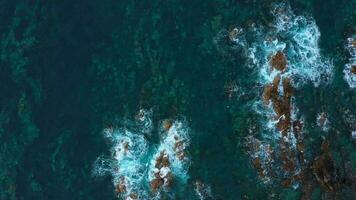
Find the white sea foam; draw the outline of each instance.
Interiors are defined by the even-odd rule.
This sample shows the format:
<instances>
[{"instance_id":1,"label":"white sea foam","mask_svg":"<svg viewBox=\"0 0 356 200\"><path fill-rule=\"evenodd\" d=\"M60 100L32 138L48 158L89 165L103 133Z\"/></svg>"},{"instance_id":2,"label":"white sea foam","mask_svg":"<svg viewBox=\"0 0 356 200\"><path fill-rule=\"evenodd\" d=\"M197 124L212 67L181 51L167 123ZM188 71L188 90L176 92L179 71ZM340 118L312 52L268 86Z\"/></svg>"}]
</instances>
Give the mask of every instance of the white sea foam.
<instances>
[{"instance_id":1,"label":"white sea foam","mask_svg":"<svg viewBox=\"0 0 356 200\"><path fill-rule=\"evenodd\" d=\"M355 67L356 67L356 35L354 35L347 39L347 43L345 47L348 51L350 55L350 57L347 64L345 66L344 71L343 69L344 74L344 78L346 82L347 82L350 88L356 88L356 74L351 72L352 68Z\"/></svg>"},{"instance_id":2,"label":"white sea foam","mask_svg":"<svg viewBox=\"0 0 356 200\"><path fill-rule=\"evenodd\" d=\"M351 134L351 138L355 140L356 138L356 131L352 131Z\"/></svg>"},{"instance_id":3,"label":"white sea foam","mask_svg":"<svg viewBox=\"0 0 356 200\"><path fill-rule=\"evenodd\" d=\"M147 197L147 193L144 188L145 184L145 175L146 171L144 163L147 158L149 145L143 134L144 133L134 133L129 130L125 129L121 129L111 130L105 129L104 132L105 136L109 139L112 145L112 150L111 148L112 155L111 174L113 177L113 182L116 188L119 185L125 187L125 191L120 193L125 199L130 198L130 195L135 194L139 198Z\"/></svg>"}]
</instances>

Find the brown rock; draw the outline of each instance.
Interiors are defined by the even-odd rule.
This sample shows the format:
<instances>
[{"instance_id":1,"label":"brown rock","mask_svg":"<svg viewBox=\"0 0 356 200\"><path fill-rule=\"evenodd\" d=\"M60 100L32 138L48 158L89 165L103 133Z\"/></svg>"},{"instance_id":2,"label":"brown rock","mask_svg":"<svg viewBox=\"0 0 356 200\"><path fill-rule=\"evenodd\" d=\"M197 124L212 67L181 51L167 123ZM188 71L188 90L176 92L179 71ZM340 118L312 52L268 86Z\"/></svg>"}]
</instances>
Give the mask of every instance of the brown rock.
<instances>
[{"instance_id":1,"label":"brown rock","mask_svg":"<svg viewBox=\"0 0 356 200\"><path fill-rule=\"evenodd\" d=\"M295 165L293 161L292 160L288 160L284 162L283 165L283 169L287 171L291 171L290 172L295 170Z\"/></svg>"},{"instance_id":2,"label":"brown rock","mask_svg":"<svg viewBox=\"0 0 356 200\"><path fill-rule=\"evenodd\" d=\"M181 140L176 142L175 142L174 146L174 150L177 151L178 150L182 150L184 144L183 140Z\"/></svg>"},{"instance_id":3,"label":"brown rock","mask_svg":"<svg viewBox=\"0 0 356 200\"><path fill-rule=\"evenodd\" d=\"M233 29L229 31L229 39L232 41L234 41L237 37L239 33L239 30L237 28L233 28Z\"/></svg>"},{"instance_id":4,"label":"brown rock","mask_svg":"<svg viewBox=\"0 0 356 200\"><path fill-rule=\"evenodd\" d=\"M352 48L356 48L356 39L354 39L351 41L351 45L354 47Z\"/></svg>"},{"instance_id":5,"label":"brown rock","mask_svg":"<svg viewBox=\"0 0 356 200\"><path fill-rule=\"evenodd\" d=\"M282 179L281 185L284 187L289 187L291 184L292 183L291 179L284 179L283 181Z\"/></svg>"},{"instance_id":6,"label":"brown rock","mask_svg":"<svg viewBox=\"0 0 356 200\"><path fill-rule=\"evenodd\" d=\"M164 120L163 122L163 126L164 130L168 131L172 126L172 122L169 120Z\"/></svg>"},{"instance_id":7,"label":"brown rock","mask_svg":"<svg viewBox=\"0 0 356 200\"><path fill-rule=\"evenodd\" d=\"M293 132L297 137L299 135L302 129L302 125L301 121L297 120L298 121L294 121L293 124Z\"/></svg>"},{"instance_id":8,"label":"brown rock","mask_svg":"<svg viewBox=\"0 0 356 200\"><path fill-rule=\"evenodd\" d=\"M274 69L281 71L284 71L287 65L287 60L284 54L282 53L284 52L279 51L273 56L272 57L270 61L270 66L271 64L273 70Z\"/></svg>"},{"instance_id":9,"label":"brown rock","mask_svg":"<svg viewBox=\"0 0 356 200\"><path fill-rule=\"evenodd\" d=\"M293 94L293 90L294 90L292 85L291 83L291 79L287 78L286 78L284 79L283 80L283 88L284 96L285 98L290 99Z\"/></svg>"},{"instance_id":10,"label":"brown rock","mask_svg":"<svg viewBox=\"0 0 356 200\"><path fill-rule=\"evenodd\" d=\"M170 171L166 176L167 177L163 177L167 179L166 180L165 184L169 187L172 185L173 181L173 175Z\"/></svg>"},{"instance_id":11,"label":"brown rock","mask_svg":"<svg viewBox=\"0 0 356 200\"><path fill-rule=\"evenodd\" d=\"M351 66L351 72L352 74L356 74L356 65L352 65L354 66ZM356 40L355 41L356 43Z\"/></svg>"},{"instance_id":12,"label":"brown rock","mask_svg":"<svg viewBox=\"0 0 356 200\"><path fill-rule=\"evenodd\" d=\"M257 156L253 161L253 164L256 169L261 169L261 167L262 169L260 160Z\"/></svg>"},{"instance_id":13,"label":"brown rock","mask_svg":"<svg viewBox=\"0 0 356 200\"><path fill-rule=\"evenodd\" d=\"M278 73L277 77L276 75L273 81L273 90L275 93L276 91L278 95L278 86L280 82L281 77L280 76Z\"/></svg>"},{"instance_id":14,"label":"brown rock","mask_svg":"<svg viewBox=\"0 0 356 200\"><path fill-rule=\"evenodd\" d=\"M155 179L153 179L150 183L151 189L154 193L155 192L164 184L164 182L162 178L157 178Z\"/></svg>"},{"instance_id":15,"label":"brown rock","mask_svg":"<svg viewBox=\"0 0 356 200\"><path fill-rule=\"evenodd\" d=\"M161 152L159 156L156 159L155 167L159 169L161 169L163 167L168 167L170 164L169 160L169 156L167 154L166 156L164 152Z\"/></svg>"},{"instance_id":16,"label":"brown rock","mask_svg":"<svg viewBox=\"0 0 356 200\"><path fill-rule=\"evenodd\" d=\"M123 193L127 192L126 191L125 178L123 177L122 176L119 182L116 186L116 192L120 194Z\"/></svg>"},{"instance_id":17,"label":"brown rock","mask_svg":"<svg viewBox=\"0 0 356 200\"><path fill-rule=\"evenodd\" d=\"M262 96L264 104L267 105L269 104L271 97L272 90L272 86L271 84L267 84L264 88L263 94Z\"/></svg>"}]
</instances>

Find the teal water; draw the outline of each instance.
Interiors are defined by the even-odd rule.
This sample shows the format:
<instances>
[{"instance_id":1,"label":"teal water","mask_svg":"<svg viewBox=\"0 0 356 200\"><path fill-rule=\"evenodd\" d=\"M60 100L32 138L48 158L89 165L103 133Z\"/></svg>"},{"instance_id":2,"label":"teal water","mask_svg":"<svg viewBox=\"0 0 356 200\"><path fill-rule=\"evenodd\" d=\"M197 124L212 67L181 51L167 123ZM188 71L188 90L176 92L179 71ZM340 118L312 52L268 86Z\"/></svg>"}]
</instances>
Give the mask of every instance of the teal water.
<instances>
[{"instance_id":1,"label":"teal water","mask_svg":"<svg viewBox=\"0 0 356 200\"><path fill-rule=\"evenodd\" d=\"M282 10L290 6L293 18L304 17L308 24L320 32L320 38L315 34L310 38L318 40L306 57L299 57L302 53L293 54L293 49L304 50L295 42L311 39L304 35L297 41L294 37L303 31L302 25L277 32L273 27L276 18L273 14L273 7L282 1L268 0L158 1L117 1L113 0L91 1L36 1L2 0L0 4L0 81L0 199L121 199L127 196L115 192L115 184L123 174L128 177L142 173L140 181L132 187L139 187L143 195L140 199L199 199L197 183L202 183L205 190L211 190L205 199L317 199L351 199L356 195L355 176L356 163L355 138L351 133L356 130L356 101L355 90L345 78L344 70L353 65L352 45L348 44L348 38L355 38L356 0L290 0ZM250 135L279 152L279 140L267 137L279 132L266 127L274 117L265 113L269 109L256 109L265 85L270 82L262 78L261 68L268 66L268 57L280 48L266 48L262 45L268 36L286 44L285 52L290 66L296 66L291 76L296 86L293 98L297 118L303 119L303 140L306 162L297 167L305 171L305 180L285 187L280 183L291 174L284 174L279 167L280 157L273 158L272 171L277 172L266 181L260 175L253 162L255 154L246 144ZM163 148L174 159L174 145L164 133L174 129L162 130L164 120L184 123L187 131L177 134L186 140L186 159L182 166L177 158L172 165L175 184L155 194L150 189L154 159ZM144 156L123 157L123 162L113 155L119 142L105 135L106 128L113 128L115 135L120 138L123 130L128 130L147 144L147 153L139 144L129 151L143 152ZM333 162L326 165L332 177L333 191L322 185L311 167L322 153L320 148L323 141L328 141ZM149 118L151 125L142 124L137 115L141 109L152 112ZM323 112L327 113L328 124L325 128L317 126L317 117ZM228 35L235 27L243 31L237 37L242 43L231 41ZM315 52L315 47L321 55L309 65L303 65ZM256 52L257 64L250 60L251 51L248 47L258 47ZM124 160L128 166L126 173L116 173L115 168L123 168ZM101 157L109 165L100 166ZM137 164L139 172L129 166ZM315 85L315 77L323 81ZM311 74L303 69L315 69ZM135 139L130 147L141 140ZM307 78L297 85L301 77ZM102 166L103 173L96 172ZM331 72L322 72L329 67Z\"/></svg>"}]
</instances>

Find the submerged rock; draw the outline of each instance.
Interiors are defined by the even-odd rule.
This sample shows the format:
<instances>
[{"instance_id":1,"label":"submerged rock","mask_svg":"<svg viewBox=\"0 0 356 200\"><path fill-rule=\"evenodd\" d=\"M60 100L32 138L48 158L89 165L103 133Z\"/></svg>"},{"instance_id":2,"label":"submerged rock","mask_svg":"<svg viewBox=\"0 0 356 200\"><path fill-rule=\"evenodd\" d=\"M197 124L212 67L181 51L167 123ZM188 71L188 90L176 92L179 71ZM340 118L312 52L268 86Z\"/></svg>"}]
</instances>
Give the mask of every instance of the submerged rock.
<instances>
[{"instance_id":1,"label":"submerged rock","mask_svg":"<svg viewBox=\"0 0 356 200\"><path fill-rule=\"evenodd\" d=\"M237 28L233 28L233 29L229 31L229 39L232 41L236 41L238 37L238 36L241 32L241 30Z\"/></svg>"},{"instance_id":2,"label":"submerged rock","mask_svg":"<svg viewBox=\"0 0 356 200\"><path fill-rule=\"evenodd\" d=\"M213 199L213 198L210 186L209 186L198 180L194 182L195 187L194 189L196 194L198 198L198 199L202 200L209 199Z\"/></svg>"},{"instance_id":3,"label":"submerged rock","mask_svg":"<svg viewBox=\"0 0 356 200\"><path fill-rule=\"evenodd\" d=\"M327 142L323 142L321 149L321 155L316 157L313 162L312 165L312 171L314 176L318 182L325 190L329 191L333 191L337 190L339 186L338 177L334 162L329 151L329 145Z\"/></svg>"}]
</instances>

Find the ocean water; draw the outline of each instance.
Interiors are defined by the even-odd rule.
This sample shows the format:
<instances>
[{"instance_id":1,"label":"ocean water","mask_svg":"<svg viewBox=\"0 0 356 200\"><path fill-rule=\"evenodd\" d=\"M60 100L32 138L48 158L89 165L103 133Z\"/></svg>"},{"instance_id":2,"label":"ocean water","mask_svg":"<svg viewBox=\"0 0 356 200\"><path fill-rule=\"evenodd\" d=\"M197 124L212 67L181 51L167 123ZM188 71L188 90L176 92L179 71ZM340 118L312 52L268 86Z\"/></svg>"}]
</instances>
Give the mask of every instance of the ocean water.
<instances>
[{"instance_id":1,"label":"ocean water","mask_svg":"<svg viewBox=\"0 0 356 200\"><path fill-rule=\"evenodd\" d=\"M123 199L127 200L142 199L224 200L253 199L353 199L356 194L356 98L355 94L356 72L355 62L356 42L356 0L220 0L204 1L172 0L162 1L94 0L80 1L2 0L0 6L0 200L55 199Z\"/></svg>"}]
</instances>

